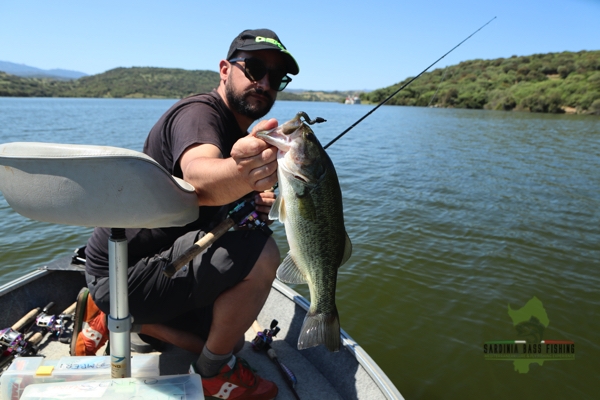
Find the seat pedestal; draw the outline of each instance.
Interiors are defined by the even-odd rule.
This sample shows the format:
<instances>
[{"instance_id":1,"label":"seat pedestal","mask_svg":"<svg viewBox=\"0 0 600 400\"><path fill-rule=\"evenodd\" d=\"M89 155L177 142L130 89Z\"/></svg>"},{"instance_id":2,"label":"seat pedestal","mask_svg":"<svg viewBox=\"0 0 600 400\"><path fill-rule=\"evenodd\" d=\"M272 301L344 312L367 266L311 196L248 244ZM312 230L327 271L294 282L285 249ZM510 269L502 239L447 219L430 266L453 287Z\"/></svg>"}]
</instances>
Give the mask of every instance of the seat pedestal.
<instances>
[{"instance_id":1,"label":"seat pedestal","mask_svg":"<svg viewBox=\"0 0 600 400\"><path fill-rule=\"evenodd\" d=\"M110 314L108 317L108 326L110 334L111 378L122 378L131 376L131 358L130 335L132 319L129 313L128 294L128 256L127 241L124 229L116 228L111 228L111 234L108 245L109 255L109 277L110 299Z\"/></svg>"}]
</instances>

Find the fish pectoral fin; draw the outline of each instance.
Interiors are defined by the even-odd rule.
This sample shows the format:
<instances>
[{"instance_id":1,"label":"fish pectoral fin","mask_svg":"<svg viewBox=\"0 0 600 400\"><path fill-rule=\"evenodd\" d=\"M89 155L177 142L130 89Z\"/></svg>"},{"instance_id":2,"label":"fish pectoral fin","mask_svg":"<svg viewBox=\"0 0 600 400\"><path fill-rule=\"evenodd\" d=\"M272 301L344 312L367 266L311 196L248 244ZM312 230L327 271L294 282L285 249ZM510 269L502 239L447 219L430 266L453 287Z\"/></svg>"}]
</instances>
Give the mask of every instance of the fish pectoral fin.
<instances>
[{"instance_id":1,"label":"fish pectoral fin","mask_svg":"<svg viewBox=\"0 0 600 400\"><path fill-rule=\"evenodd\" d=\"M352 251L352 245L349 237L347 233L345 233L345 245L343 257L340 266L344 264L351 257Z\"/></svg>"},{"instance_id":2,"label":"fish pectoral fin","mask_svg":"<svg viewBox=\"0 0 600 400\"><path fill-rule=\"evenodd\" d=\"M269 219L272 220L279 220L279 222L284 223L285 221L285 214L284 201L282 196L278 196L276 200L271 209L269 213Z\"/></svg>"},{"instance_id":3,"label":"fish pectoral fin","mask_svg":"<svg viewBox=\"0 0 600 400\"><path fill-rule=\"evenodd\" d=\"M284 260L278 268L276 275L279 280L286 283L296 284L300 284L307 283L305 276L297 266L289 253Z\"/></svg>"}]
</instances>

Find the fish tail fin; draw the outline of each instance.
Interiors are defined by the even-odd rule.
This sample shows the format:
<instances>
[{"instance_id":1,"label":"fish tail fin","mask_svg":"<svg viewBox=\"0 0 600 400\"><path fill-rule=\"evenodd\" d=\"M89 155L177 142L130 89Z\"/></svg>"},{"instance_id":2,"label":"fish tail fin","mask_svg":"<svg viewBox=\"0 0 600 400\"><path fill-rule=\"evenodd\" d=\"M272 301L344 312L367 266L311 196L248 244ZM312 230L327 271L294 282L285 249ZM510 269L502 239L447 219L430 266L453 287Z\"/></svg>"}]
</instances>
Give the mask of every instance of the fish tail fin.
<instances>
[{"instance_id":1,"label":"fish tail fin","mask_svg":"<svg viewBox=\"0 0 600 400\"><path fill-rule=\"evenodd\" d=\"M334 352L339 351L341 346L339 317L337 308L334 308L333 312L326 314L319 314L309 311L305 317L298 341L298 349L301 350L316 346L324 343L328 350Z\"/></svg>"}]
</instances>

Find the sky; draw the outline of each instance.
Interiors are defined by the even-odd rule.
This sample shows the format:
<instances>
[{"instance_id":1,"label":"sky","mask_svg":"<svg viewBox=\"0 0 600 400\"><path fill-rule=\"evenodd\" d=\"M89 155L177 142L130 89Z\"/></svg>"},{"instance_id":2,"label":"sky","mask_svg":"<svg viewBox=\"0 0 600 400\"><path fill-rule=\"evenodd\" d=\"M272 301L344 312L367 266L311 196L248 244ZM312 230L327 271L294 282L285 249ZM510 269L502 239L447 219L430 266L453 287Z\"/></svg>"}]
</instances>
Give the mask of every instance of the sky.
<instances>
[{"instance_id":1,"label":"sky","mask_svg":"<svg viewBox=\"0 0 600 400\"><path fill-rule=\"evenodd\" d=\"M300 72L288 87L292 89L319 90L372 90L394 84L419 73L491 19L497 18L430 69L432 70L472 59L491 59L563 51L600 50L600 0L422 0L418 1L392 0L345 1L331 0L272 1L162 0L106 0L94 2L65 0L57 1L0 0L0 60L46 69L58 68L96 74L118 67L143 66L217 71L219 61L225 57L232 40L244 29L268 28L274 30L300 65Z\"/></svg>"}]
</instances>

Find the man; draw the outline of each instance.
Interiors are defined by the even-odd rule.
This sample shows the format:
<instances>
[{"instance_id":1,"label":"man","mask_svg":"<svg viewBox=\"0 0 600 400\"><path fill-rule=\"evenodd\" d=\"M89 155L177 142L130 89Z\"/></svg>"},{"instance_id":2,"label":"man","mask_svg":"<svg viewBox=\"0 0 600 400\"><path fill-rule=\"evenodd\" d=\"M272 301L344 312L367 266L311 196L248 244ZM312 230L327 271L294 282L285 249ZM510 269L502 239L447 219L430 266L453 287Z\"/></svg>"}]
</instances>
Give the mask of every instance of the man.
<instances>
[{"instance_id":1,"label":"man","mask_svg":"<svg viewBox=\"0 0 600 400\"><path fill-rule=\"evenodd\" d=\"M214 92L189 97L180 101L164 114L150 132L143 150L176 177L180 177L195 187L200 209L200 219L184 227L157 229L127 229L129 263L128 280L130 312L134 319L134 331L200 354L191 369L202 376L205 396L211 398L229 390L229 398L272 399L278 394L275 384L255 375L244 360L232 355L243 347L245 331L250 327L266 300L280 260L279 250L274 240L262 232L253 230L234 230L221 237L207 250L169 279L161 271L167 261L174 259L219 222L227 205L253 192L257 211L264 220L276 198L273 192L266 191L276 183L276 149L254 136L255 132L276 127L277 120L260 121L249 136L247 131L251 124L269 112L279 92L292 80L287 74L297 74L300 68L274 32L265 29L243 31L232 43L226 59L219 63L220 85ZM108 229L96 228L86 247L86 271L90 300L85 290L78 296L78 313L81 317L75 328L76 339L71 346L73 355L94 354L107 339L106 316L109 312L108 273Z\"/></svg>"}]
</instances>

